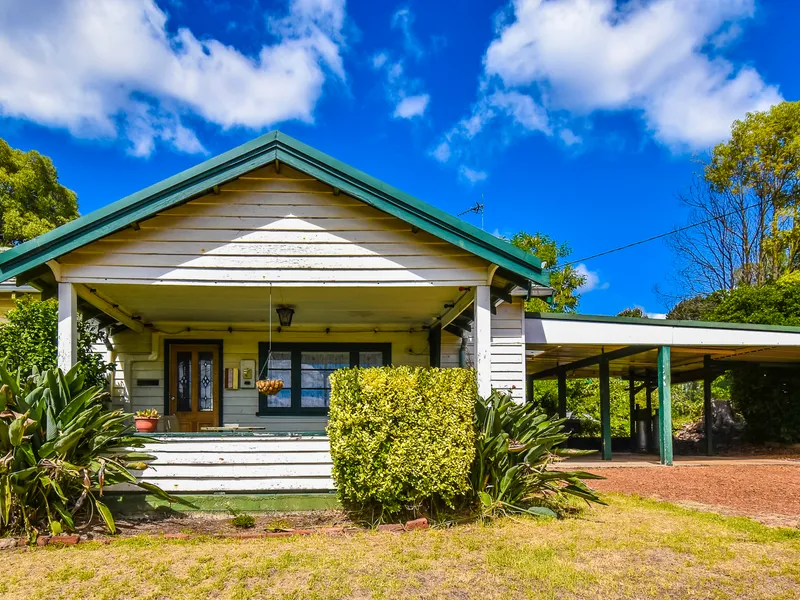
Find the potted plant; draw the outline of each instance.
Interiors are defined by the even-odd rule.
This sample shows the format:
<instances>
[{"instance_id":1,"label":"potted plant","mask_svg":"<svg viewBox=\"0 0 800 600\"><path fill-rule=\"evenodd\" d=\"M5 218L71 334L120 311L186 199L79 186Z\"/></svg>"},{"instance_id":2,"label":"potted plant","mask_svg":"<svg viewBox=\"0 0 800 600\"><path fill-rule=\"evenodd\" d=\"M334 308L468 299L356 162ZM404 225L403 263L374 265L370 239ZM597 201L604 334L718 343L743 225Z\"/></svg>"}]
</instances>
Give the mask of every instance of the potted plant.
<instances>
[{"instance_id":1,"label":"potted plant","mask_svg":"<svg viewBox=\"0 0 800 600\"><path fill-rule=\"evenodd\" d=\"M137 432L144 433L152 433L156 431L158 423L160 417L159 412L155 409L148 409L134 412L134 421Z\"/></svg>"}]
</instances>

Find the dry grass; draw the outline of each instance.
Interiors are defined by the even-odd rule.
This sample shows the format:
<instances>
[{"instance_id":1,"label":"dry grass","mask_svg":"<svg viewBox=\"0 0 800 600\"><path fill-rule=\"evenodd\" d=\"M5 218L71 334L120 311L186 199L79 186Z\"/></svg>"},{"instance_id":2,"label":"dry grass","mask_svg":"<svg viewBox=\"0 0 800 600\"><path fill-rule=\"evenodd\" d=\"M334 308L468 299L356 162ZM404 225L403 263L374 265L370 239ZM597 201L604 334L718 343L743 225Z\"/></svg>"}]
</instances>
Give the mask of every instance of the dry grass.
<instances>
[{"instance_id":1,"label":"dry grass","mask_svg":"<svg viewBox=\"0 0 800 600\"><path fill-rule=\"evenodd\" d=\"M765 527L751 520L692 511L671 504L613 495L610 506L589 510L579 518L556 521L507 519L486 527L479 524L399 535L366 533L336 539L319 536L241 541L204 539L175 541L143 536L114 541L110 546L88 545L71 548L22 550L2 554L6 565L0 584L0 598L201 599L212 598L638 598L788 599L800 597L800 531Z\"/></svg>"}]
</instances>

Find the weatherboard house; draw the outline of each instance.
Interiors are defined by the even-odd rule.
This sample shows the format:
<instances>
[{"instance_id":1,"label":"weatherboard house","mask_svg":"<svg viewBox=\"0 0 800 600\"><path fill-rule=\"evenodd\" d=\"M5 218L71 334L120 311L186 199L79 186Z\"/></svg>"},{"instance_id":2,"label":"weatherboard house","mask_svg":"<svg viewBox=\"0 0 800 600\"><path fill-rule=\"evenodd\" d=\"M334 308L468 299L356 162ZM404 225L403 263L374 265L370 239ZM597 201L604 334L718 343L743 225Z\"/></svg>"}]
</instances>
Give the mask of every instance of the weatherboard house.
<instances>
[{"instance_id":1,"label":"weatherboard house","mask_svg":"<svg viewBox=\"0 0 800 600\"><path fill-rule=\"evenodd\" d=\"M475 368L481 395L500 388L524 403L536 378L558 379L564 413L567 377L601 376L604 458L612 457L607 384L609 374L631 377L632 405L637 387L662 389L661 429L669 432L669 377L706 379L728 361L788 361L800 346L799 330L714 325L699 327L684 323L524 314L525 298L550 296L549 278L538 258L279 132L272 132L0 254L0 282L15 277L17 285L30 285L59 300L58 361L65 370L77 362L76 327L79 312L98 319L109 331L109 356L117 364L112 387L113 404L130 412L152 407L162 412L163 443L154 449L158 458L141 476L173 492L325 491L333 488L327 438L328 373L341 367L391 364ZM282 379L285 387L276 395L259 394L255 381L266 376ZM662 436L661 461L671 462L670 436Z\"/></svg>"}]
</instances>

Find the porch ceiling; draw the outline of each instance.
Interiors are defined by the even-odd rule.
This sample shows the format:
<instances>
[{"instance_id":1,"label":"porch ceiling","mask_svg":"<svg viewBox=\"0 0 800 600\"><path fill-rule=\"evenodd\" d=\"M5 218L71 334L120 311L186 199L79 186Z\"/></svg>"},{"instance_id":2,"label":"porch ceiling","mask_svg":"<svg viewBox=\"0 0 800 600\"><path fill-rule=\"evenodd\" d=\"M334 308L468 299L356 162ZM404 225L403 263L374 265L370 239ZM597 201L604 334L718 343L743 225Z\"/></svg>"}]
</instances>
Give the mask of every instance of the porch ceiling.
<instances>
[{"instance_id":1,"label":"porch ceiling","mask_svg":"<svg viewBox=\"0 0 800 600\"><path fill-rule=\"evenodd\" d=\"M381 326L393 324L405 327L413 327L428 324L438 315L446 312L445 304L453 302L460 294L457 287L433 287L428 288L376 287L272 287L273 324L277 326L277 316L273 311L280 305L292 306L295 310L293 326L339 324ZM142 323L174 323L197 322L232 323L265 323L269 321L270 287L202 287L99 284L92 287L101 298L117 305L127 313L139 317Z\"/></svg>"}]
</instances>

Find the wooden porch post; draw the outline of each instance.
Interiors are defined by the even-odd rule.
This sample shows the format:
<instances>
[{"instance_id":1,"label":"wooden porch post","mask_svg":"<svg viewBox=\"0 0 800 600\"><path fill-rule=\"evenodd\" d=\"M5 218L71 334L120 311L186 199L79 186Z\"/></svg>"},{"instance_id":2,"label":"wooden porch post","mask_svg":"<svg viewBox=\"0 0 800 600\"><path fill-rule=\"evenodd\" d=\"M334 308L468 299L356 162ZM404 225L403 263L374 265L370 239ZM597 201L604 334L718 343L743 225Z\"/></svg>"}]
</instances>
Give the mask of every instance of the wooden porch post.
<instances>
[{"instance_id":1,"label":"wooden porch post","mask_svg":"<svg viewBox=\"0 0 800 600\"><path fill-rule=\"evenodd\" d=\"M75 288L72 283L58 283L58 318L57 341L57 366L65 372L72 368L78 361L77 343L78 339L77 326L78 313L77 308L77 296Z\"/></svg>"},{"instance_id":2,"label":"wooden porch post","mask_svg":"<svg viewBox=\"0 0 800 600\"><path fill-rule=\"evenodd\" d=\"M441 344L442 332L441 323L437 323L430 328L428 337L429 345L429 367L441 367Z\"/></svg>"},{"instance_id":3,"label":"wooden porch post","mask_svg":"<svg viewBox=\"0 0 800 600\"><path fill-rule=\"evenodd\" d=\"M475 345L475 365L477 376L478 393L482 397L487 397L492 393L491 372L491 308L490 287L486 285L476 286L475 293L474 329Z\"/></svg>"},{"instance_id":4,"label":"wooden porch post","mask_svg":"<svg viewBox=\"0 0 800 600\"><path fill-rule=\"evenodd\" d=\"M563 419L567 417L567 384L566 371L563 370L558 373L558 409L559 417Z\"/></svg>"},{"instance_id":5,"label":"wooden porch post","mask_svg":"<svg viewBox=\"0 0 800 600\"><path fill-rule=\"evenodd\" d=\"M660 459L662 465L673 465L672 432L671 397L671 363L670 346L661 346L658 352L658 381L659 403L659 425Z\"/></svg>"},{"instance_id":6,"label":"wooden porch post","mask_svg":"<svg viewBox=\"0 0 800 600\"><path fill-rule=\"evenodd\" d=\"M630 416L630 452L636 452L636 394L634 372L633 368L629 368L629 394Z\"/></svg>"},{"instance_id":7,"label":"wooden porch post","mask_svg":"<svg viewBox=\"0 0 800 600\"><path fill-rule=\"evenodd\" d=\"M611 420L610 409L610 392L609 363L604 357L599 364L600 391L601 435L601 451L603 460L611 460L612 454Z\"/></svg>"},{"instance_id":8,"label":"wooden porch post","mask_svg":"<svg viewBox=\"0 0 800 600\"><path fill-rule=\"evenodd\" d=\"M713 433L712 429L713 423L712 384L714 378L712 371L710 355L704 355L704 390L704 420L705 438L706 454L711 457L714 453L713 438Z\"/></svg>"}]
</instances>

